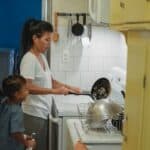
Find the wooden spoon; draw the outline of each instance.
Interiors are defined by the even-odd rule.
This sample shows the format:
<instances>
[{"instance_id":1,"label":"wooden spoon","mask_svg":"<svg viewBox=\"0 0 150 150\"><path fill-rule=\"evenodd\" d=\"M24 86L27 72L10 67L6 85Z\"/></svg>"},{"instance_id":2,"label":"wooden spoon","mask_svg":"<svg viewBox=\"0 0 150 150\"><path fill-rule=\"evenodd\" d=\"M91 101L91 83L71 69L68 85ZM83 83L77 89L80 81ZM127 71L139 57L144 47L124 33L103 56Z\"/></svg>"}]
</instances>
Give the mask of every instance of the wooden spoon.
<instances>
[{"instance_id":1,"label":"wooden spoon","mask_svg":"<svg viewBox=\"0 0 150 150\"><path fill-rule=\"evenodd\" d=\"M57 31L58 23L58 16L56 12L54 14L54 26L53 39L54 42L57 42L59 38L58 29Z\"/></svg>"}]
</instances>

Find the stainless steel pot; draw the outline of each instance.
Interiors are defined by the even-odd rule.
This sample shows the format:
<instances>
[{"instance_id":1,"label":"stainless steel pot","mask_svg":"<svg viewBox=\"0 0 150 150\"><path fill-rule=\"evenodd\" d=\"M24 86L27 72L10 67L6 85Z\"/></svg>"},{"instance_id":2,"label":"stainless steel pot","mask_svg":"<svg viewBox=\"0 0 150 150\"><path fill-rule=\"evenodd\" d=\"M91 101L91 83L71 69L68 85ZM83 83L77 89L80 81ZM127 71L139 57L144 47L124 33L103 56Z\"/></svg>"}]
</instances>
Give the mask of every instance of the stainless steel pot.
<instances>
[{"instance_id":1,"label":"stainless steel pot","mask_svg":"<svg viewBox=\"0 0 150 150\"><path fill-rule=\"evenodd\" d=\"M122 112L123 110L123 108L119 105L113 102L110 101L112 100L106 99L101 99L100 101L96 101L96 102L91 104L88 109L87 116L88 116L86 121L91 128L100 128L105 127L106 123L109 119L111 119L115 116L117 116L117 114Z\"/></svg>"}]
</instances>

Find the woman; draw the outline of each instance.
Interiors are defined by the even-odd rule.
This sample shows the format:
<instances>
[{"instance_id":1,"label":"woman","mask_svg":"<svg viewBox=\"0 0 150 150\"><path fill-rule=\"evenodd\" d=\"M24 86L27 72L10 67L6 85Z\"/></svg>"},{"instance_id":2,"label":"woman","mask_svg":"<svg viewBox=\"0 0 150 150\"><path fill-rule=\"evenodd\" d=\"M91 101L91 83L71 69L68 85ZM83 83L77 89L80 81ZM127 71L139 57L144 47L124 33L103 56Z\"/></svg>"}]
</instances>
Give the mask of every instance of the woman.
<instances>
[{"instance_id":1,"label":"woman","mask_svg":"<svg viewBox=\"0 0 150 150\"><path fill-rule=\"evenodd\" d=\"M27 81L28 88L30 93L26 100L23 104L23 110L25 114L25 129L26 127L28 133L36 132L37 134L36 138L37 142L37 150L46 150L48 149L47 145L48 137L48 116L50 115L51 111L51 106L52 98L51 94L62 94L66 95L70 92L80 93L80 89L75 87L70 86L62 83L58 81L53 78L46 59L43 53L47 50L50 45L51 37L51 35L53 31L52 25L49 23L45 21L37 20L33 19L27 21L24 26L22 34L22 50L23 50L25 54L22 59L20 67L20 71L21 75L25 77Z\"/></svg>"}]
</instances>

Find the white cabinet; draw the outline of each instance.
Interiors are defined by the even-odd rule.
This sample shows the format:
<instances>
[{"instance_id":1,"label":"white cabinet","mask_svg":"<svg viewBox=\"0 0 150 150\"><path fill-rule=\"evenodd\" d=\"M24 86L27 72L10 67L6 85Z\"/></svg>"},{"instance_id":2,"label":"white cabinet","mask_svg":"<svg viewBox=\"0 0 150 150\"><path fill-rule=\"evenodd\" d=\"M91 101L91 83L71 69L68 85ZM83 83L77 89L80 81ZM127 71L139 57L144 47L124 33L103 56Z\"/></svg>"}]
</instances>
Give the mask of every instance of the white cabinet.
<instances>
[{"instance_id":1,"label":"white cabinet","mask_svg":"<svg viewBox=\"0 0 150 150\"><path fill-rule=\"evenodd\" d=\"M115 24L119 24L124 22L123 13L124 15L125 4L120 0L114 0L116 1L108 0L89 0L89 13L92 19L97 23Z\"/></svg>"}]
</instances>

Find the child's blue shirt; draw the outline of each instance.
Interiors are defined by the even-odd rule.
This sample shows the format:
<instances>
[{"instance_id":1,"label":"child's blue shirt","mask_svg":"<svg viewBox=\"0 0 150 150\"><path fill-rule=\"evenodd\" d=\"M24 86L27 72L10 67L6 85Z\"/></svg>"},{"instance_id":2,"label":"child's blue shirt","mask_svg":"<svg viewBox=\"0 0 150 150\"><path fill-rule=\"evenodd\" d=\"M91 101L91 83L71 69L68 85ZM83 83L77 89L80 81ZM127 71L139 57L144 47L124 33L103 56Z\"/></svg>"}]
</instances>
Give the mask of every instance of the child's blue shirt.
<instances>
[{"instance_id":1,"label":"child's blue shirt","mask_svg":"<svg viewBox=\"0 0 150 150\"><path fill-rule=\"evenodd\" d=\"M23 145L17 141L13 138L11 137L11 133L22 132L23 134L24 130L23 116L23 112L20 104L9 104L4 101L0 101L0 150L24 150L24 145Z\"/></svg>"}]
</instances>

